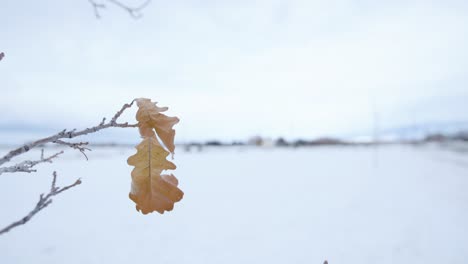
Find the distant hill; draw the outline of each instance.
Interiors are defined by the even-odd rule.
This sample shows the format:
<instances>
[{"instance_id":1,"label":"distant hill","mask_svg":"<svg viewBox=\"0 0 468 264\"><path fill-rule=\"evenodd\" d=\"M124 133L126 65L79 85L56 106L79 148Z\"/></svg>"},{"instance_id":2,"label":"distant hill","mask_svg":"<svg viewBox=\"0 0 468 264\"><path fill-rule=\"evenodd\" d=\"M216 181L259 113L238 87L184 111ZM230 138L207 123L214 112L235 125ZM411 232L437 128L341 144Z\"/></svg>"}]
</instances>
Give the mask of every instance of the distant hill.
<instances>
[{"instance_id":1,"label":"distant hill","mask_svg":"<svg viewBox=\"0 0 468 264\"><path fill-rule=\"evenodd\" d=\"M401 139L406 140L421 139L425 137L430 134L453 134L465 131L468 131L468 121L455 121L451 122L433 122L421 123L417 124L385 129L378 132L378 137L383 139L388 138Z\"/></svg>"},{"instance_id":2,"label":"distant hill","mask_svg":"<svg viewBox=\"0 0 468 264\"><path fill-rule=\"evenodd\" d=\"M432 135L452 135L461 132L468 132L468 121L453 121L449 122L428 122L410 125L381 129L377 136L379 141L421 140ZM0 124L0 145L16 145L51 135L58 132L65 127L58 127L58 125L15 123L16 124ZM138 133L132 129L127 129L111 128L91 135L85 136L81 139L94 143L101 144L117 143L118 144L135 144L138 140ZM330 143L330 138L334 140L332 144L342 144L341 139L345 142L369 142L374 140L374 135L371 133L361 133L342 137L334 135L323 136L321 139L307 138L302 139L312 144L321 144ZM248 138L243 142L239 140L238 144L247 144ZM215 139L216 142L221 139Z\"/></svg>"}]
</instances>

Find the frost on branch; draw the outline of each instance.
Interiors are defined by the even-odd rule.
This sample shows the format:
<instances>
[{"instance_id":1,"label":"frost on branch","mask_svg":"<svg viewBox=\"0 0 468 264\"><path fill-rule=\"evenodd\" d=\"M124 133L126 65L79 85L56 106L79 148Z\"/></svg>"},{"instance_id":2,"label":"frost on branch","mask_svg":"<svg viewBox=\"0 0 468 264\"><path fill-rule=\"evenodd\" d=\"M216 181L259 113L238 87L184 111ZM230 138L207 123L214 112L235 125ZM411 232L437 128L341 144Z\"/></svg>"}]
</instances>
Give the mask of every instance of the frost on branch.
<instances>
[{"instance_id":1,"label":"frost on branch","mask_svg":"<svg viewBox=\"0 0 468 264\"><path fill-rule=\"evenodd\" d=\"M0 235L4 234L8 232L12 229L21 225L23 225L30 221L36 214L45 208L53 202L52 197L60 194L61 193L82 183L80 179L77 179L74 183L64 187L56 187L57 174L54 170L50 191L46 194L41 194L38 201L33 209L25 216L19 220L12 223L4 228L0 229Z\"/></svg>"},{"instance_id":2,"label":"frost on branch","mask_svg":"<svg viewBox=\"0 0 468 264\"><path fill-rule=\"evenodd\" d=\"M178 181L174 175L162 174L163 170L172 170L176 168L174 164L166 159L170 153L174 154L174 143L175 131L172 127L180 121L177 117L169 117L161 113L168 107L158 107L150 99L140 98L122 106L121 108L109 121L105 118L97 125L80 130L75 129L69 130L63 130L50 136L30 142L10 151L0 158L0 173L35 172L35 165L42 163L50 163L64 151L59 152L45 158L43 150L39 160L24 160L13 165L4 166L13 159L35 148L48 144L54 144L66 146L80 151L87 158L84 151L89 151L88 142L69 142L73 138L94 133L107 128L133 128L138 127L143 140L137 147L137 153L128 159L128 164L135 166L132 172L132 181L130 199L136 203L137 210L145 214L156 211L162 214L173 209L174 203L180 201L184 193L177 187ZM0 235L5 233L14 228L26 223L38 213L52 202L51 197L80 184L80 179L68 186L61 188L55 187L56 175L54 171L51 189L49 193L41 196L35 207L28 215L0 230ZM132 106L136 101L139 108L135 118L140 122L136 124L117 122L123 112ZM159 142L158 137L162 141L163 145ZM0 60L4 54L0 53Z\"/></svg>"}]
</instances>

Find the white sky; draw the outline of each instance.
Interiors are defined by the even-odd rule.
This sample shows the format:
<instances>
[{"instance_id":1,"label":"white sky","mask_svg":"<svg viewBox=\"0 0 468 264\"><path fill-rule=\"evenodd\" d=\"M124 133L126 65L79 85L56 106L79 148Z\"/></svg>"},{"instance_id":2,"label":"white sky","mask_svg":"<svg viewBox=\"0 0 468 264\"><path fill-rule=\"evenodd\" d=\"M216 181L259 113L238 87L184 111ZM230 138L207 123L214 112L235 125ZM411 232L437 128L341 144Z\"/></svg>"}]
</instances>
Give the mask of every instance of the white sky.
<instances>
[{"instance_id":1,"label":"white sky","mask_svg":"<svg viewBox=\"0 0 468 264\"><path fill-rule=\"evenodd\" d=\"M372 131L374 101L382 128L418 123L468 120L468 1L329 1L153 1L144 12L143 19L133 20L124 12L112 6L101 12L102 19L97 21L87 0L3 0L0 9L0 49L6 56L0 63L0 126L26 124L57 129L88 126L99 122L102 116L110 116L124 103L136 97L148 97L170 107L170 114L179 116L182 122L176 127L178 140L201 139L244 139L253 135L293 138Z\"/></svg>"}]
</instances>

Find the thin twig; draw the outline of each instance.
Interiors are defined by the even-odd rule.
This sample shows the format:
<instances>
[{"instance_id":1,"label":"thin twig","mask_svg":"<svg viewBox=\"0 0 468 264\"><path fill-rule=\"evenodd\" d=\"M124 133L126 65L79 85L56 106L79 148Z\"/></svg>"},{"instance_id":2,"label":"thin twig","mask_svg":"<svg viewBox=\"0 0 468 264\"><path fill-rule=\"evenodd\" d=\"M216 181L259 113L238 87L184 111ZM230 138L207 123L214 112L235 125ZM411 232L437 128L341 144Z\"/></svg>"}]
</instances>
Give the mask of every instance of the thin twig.
<instances>
[{"instance_id":1,"label":"thin twig","mask_svg":"<svg viewBox=\"0 0 468 264\"><path fill-rule=\"evenodd\" d=\"M127 12L132 18L137 19L143 17L142 10L148 6L151 1L152 0L147 0L140 5L136 7L131 7L125 4L118 0L104 0L118 7ZM88 0L91 5L92 5L95 16L99 19L101 16L99 11L106 8L107 6L106 4L102 3L98 3L94 0Z\"/></svg>"},{"instance_id":2,"label":"thin twig","mask_svg":"<svg viewBox=\"0 0 468 264\"><path fill-rule=\"evenodd\" d=\"M25 144L18 148L11 151L0 159L0 165L1 165L9 161L13 158L34 148L43 144L56 142L58 140L68 138L70 139L76 137L96 132L100 130L112 127L118 127L122 128L133 127L137 127L139 124L128 124L128 122L122 123L117 123L118 119L126 109L131 107L134 103L134 99L131 103L123 105L121 109L113 116L110 122L106 123L102 121L96 126L78 131L75 129L69 131L63 130L51 136L29 143Z\"/></svg>"},{"instance_id":3,"label":"thin twig","mask_svg":"<svg viewBox=\"0 0 468 264\"><path fill-rule=\"evenodd\" d=\"M39 160L32 161L28 160L19 163L13 166L7 167L1 167L0 170L0 174L7 172L9 173L18 172L28 172L26 173L36 172L36 170L31 168L40 163L46 163L44 162L52 163L52 160L65 152L61 151L50 156L45 158L44 155L44 151L42 148L41 152L41 156Z\"/></svg>"},{"instance_id":4,"label":"thin twig","mask_svg":"<svg viewBox=\"0 0 468 264\"><path fill-rule=\"evenodd\" d=\"M110 122L110 124L114 125L118 124L116 122L117 120L122 114L126 109L131 108L135 101L135 99L130 102L132 103L124 104L122 107L112 118ZM105 121L105 120L106 119L102 120Z\"/></svg>"},{"instance_id":5,"label":"thin twig","mask_svg":"<svg viewBox=\"0 0 468 264\"><path fill-rule=\"evenodd\" d=\"M40 195L39 200L34 208L25 216L21 219L17 221L12 223L4 228L0 230L0 235L8 232L12 229L21 225L25 224L29 221L40 211L52 203L52 197L57 195L69 189L81 184L81 179L77 179L73 184L63 187L56 187L56 181L57 175L55 171L53 173L53 177L50 190L46 195L42 194Z\"/></svg>"},{"instance_id":6,"label":"thin twig","mask_svg":"<svg viewBox=\"0 0 468 264\"><path fill-rule=\"evenodd\" d=\"M104 9L106 6L103 4L96 3L94 0L88 0L91 5L93 6L93 10L96 17L96 18L100 19L101 17L99 11L99 9Z\"/></svg>"},{"instance_id":7,"label":"thin twig","mask_svg":"<svg viewBox=\"0 0 468 264\"><path fill-rule=\"evenodd\" d=\"M85 153L86 149L87 151L91 151L91 149L90 148L82 147L89 144L89 142L81 142L75 143L67 142L60 140L56 140L51 143L55 143L68 146L74 149L75 149L79 150L85 157L87 161L89 159Z\"/></svg>"}]
</instances>

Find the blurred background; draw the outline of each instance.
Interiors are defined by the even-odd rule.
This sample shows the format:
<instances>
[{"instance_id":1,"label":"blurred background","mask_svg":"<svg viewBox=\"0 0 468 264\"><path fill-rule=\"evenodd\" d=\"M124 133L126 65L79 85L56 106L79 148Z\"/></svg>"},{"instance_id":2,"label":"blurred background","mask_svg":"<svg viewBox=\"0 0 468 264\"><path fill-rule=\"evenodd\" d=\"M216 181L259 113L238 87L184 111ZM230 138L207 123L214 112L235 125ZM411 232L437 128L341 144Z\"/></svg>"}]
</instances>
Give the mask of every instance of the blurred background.
<instances>
[{"instance_id":1,"label":"blurred background","mask_svg":"<svg viewBox=\"0 0 468 264\"><path fill-rule=\"evenodd\" d=\"M4 226L27 213L34 204L39 194L48 188L51 171L57 170L65 182L81 176L84 184L65 194L28 224L0 237L0 262L5 263L86 263L124 263L149 260L161 263L323 263L325 259L330 263L465 263L468 253L468 177L468 2L459 0L437 1L368 1L364 0L256 1L177 1L47 0L41 1L5 0L0 7L0 50L5 56L0 62L0 155L25 142L48 136L64 129L83 128L97 125L103 117L111 117L123 104L142 96L169 107L168 115L180 117L181 122L176 127L176 174L186 195L168 215L141 216L127 197L131 169L125 161L140 140L136 129L109 129L77 140L88 140L93 146L87 162L78 151L67 149L65 155L52 164L40 165L36 174L4 174L0 176L1 200L0 226ZM134 122L134 108L122 115L121 121ZM37 156L39 152L33 151L13 162ZM141 7L132 13L127 7Z\"/></svg>"}]
</instances>

